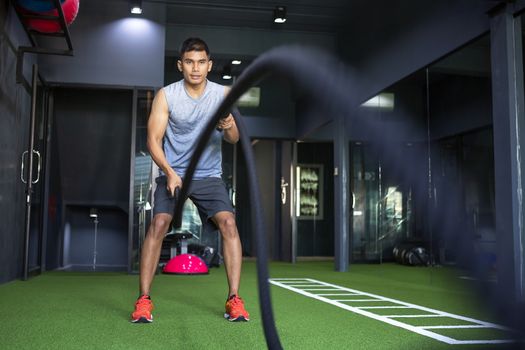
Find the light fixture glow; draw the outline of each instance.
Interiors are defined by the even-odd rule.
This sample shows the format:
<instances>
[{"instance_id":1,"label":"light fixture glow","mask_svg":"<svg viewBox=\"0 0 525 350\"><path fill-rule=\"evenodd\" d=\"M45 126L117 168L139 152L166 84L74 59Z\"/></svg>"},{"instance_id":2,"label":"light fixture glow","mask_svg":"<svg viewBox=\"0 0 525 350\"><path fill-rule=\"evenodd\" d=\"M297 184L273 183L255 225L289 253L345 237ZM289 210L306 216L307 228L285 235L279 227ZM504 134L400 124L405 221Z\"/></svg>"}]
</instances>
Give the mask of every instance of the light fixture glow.
<instances>
[{"instance_id":1,"label":"light fixture glow","mask_svg":"<svg viewBox=\"0 0 525 350\"><path fill-rule=\"evenodd\" d=\"M360 106L365 107L379 108L382 109L393 110L395 106L394 103L394 94L392 93L383 92L376 96L365 102Z\"/></svg>"},{"instance_id":2,"label":"light fixture glow","mask_svg":"<svg viewBox=\"0 0 525 350\"><path fill-rule=\"evenodd\" d=\"M284 6L276 6L274 10L274 22L277 23L285 23L286 21L286 7Z\"/></svg>"},{"instance_id":3,"label":"light fixture glow","mask_svg":"<svg viewBox=\"0 0 525 350\"><path fill-rule=\"evenodd\" d=\"M130 3L131 9L131 13L134 14L142 14L142 0L131 0Z\"/></svg>"},{"instance_id":4,"label":"light fixture glow","mask_svg":"<svg viewBox=\"0 0 525 350\"><path fill-rule=\"evenodd\" d=\"M231 68L228 64L227 66L224 66L223 71L222 79L227 80L233 79L232 78Z\"/></svg>"},{"instance_id":5,"label":"light fixture glow","mask_svg":"<svg viewBox=\"0 0 525 350\"><path fill-rule=\"evenodd\" d=\"M240 60L235 59L231 61L231 64L235 65L239 65L243 62Z\"/></svg>"}]
</instances>

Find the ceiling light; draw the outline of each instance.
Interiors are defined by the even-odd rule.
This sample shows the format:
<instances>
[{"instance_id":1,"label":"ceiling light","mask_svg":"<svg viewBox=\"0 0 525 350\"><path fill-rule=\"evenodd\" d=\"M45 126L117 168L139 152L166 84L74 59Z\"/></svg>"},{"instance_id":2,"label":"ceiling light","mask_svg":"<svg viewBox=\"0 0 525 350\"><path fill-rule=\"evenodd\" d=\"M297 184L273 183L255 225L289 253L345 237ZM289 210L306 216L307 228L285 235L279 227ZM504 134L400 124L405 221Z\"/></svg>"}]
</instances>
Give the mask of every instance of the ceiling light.
<instances>
[{"instance_id":1,"label":"ceiling light","mask_svg":"<svg viewBox=\"0 0 525 350\"><path fill-rule=\"evenodd\" d=\"M142 14L142 0L131 0L131 13L134 14Z\"/></svg>"},{"instance_id":2,"label":"ceiling light","mask_svg":"<svg viewBox=\"0 0 525 350\"><path fill-rule=\"evenodd\" d=\"M235 59L231 61L231 64L235 65L239 65L243 62L240 60Z\"/></svg>"},{"instance_id":3,"label":"ceiling light","mask_svg":"<svg viewBox=\"0 0 525 350\"><path fill-rule=\"evenodd\" d=\"M286 22L286 7L284 6L276 6L274 10L274 22L277 23L282 23Z\"/></svg>"},{"instance_id":4,"label":"ceiling light","mask_svg":"<svg viewBox=\"0 0 525 350\"><path fill-rule=\"evenodd\" d=\"M232 79L232 75L230 66L228 65L223 67L223 74L222 79L227 80L228 80Z\"/></svg>"},{"instance_id":5,"label":"ceiling light","mask_svg":"<svg viewBox=\"0 0 525 350\"><path fill-rule=\"evenodd\" d=\"M97 218L98 216L98 212L97 208L91 208L90 211L90 217L93 218Z\"/></svg>"}]
</instances>

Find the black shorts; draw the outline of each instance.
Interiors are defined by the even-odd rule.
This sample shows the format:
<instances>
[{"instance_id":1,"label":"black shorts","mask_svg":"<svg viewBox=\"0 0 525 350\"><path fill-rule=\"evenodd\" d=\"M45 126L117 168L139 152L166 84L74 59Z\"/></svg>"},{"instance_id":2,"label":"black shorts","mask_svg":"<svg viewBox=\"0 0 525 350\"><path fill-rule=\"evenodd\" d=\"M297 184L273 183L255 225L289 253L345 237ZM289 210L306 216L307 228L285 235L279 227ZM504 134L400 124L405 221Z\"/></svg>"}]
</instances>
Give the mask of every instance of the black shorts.
<instances>
[{"instance_id":1,"label":"black shorts","mask_svg":"<svg viewBox=\"0 0 525 350\"><path fill-rule=\"evenodd\" d=\"M223 211L233 212L233 207L229 198L224 182L220 178L210 177L205 179L193 180L189 190L189 197L198 209L203 225L210 222L212 217L218 212ZM153 215L164 213L174 216L176 202L176 198L171 196L167 189L167 180L166 176L160 176L155 179L157 186L154 195L154 200Z\"/></svg>"}]
</instances>

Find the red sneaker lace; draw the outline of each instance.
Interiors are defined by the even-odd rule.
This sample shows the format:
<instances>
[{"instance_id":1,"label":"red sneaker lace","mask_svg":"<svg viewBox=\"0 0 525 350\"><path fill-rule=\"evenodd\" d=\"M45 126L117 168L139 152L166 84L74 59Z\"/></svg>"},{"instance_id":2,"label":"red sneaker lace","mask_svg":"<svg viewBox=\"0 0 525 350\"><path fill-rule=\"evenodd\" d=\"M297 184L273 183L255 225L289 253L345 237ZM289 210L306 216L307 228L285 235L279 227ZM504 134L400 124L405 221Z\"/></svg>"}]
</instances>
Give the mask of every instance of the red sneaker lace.
<instances>
[{"instance_id":1,"label":"red sneaker lace","mask_svg":"<svg viewBox=\"0 0 525 350\"><path fill-rule=\"evenodd\" d=\"M240 297L236 296L234 296L230 301L231 309L237 309L235 310L242 309L243 307L243 301Z\"/></svg>"},{"instance_id":2,"label":"red sneaker lace","mask_svg":"<svg viewBox=\"0 0 525 350\"><path fill-rule=\"evenodd\" d=\"M136 304L136 311L141 312L139 313L145 312L149 312L150 310L151 300L146 298L140 298L140 299L136 301L135 306Z\"/></svg>"}]
</instances>

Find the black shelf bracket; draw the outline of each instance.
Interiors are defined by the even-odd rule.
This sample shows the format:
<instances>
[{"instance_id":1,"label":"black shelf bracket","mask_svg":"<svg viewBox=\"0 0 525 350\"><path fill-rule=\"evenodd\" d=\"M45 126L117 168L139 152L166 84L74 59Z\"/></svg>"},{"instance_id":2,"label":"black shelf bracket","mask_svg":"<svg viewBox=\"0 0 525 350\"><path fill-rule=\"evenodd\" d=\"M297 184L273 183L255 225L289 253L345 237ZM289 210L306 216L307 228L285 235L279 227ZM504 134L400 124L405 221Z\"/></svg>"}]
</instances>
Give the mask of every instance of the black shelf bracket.
<instances>
[{"instance_id":1,"label":"black shelf bracket","mask_svg":"<svg viewBox=\"0 0 525 350\"><path fill-rule=\"evenodd\" d=\"M10 0L11 4L16 13L25 32L32 46L18 46L17 53L16 82L23 85L28 90L30 90L30 85L23 75L23 70L24 56L26 53L37 54L52 55L73 56L73 47L69 31L65 19L60 0L49 0L54 6L57 11L58 16L48 15L43 15L32 13L25 13L15 4L15 0ZM54 33L43 33L29 28L26 22L27 19L37 19L56 22L60 25L61 31ZM62 38L65 42L64 49L59 49L42 46L37 37L43 37ZM44 81L40 75L40 79L43 83Z\"/></svg>"}]
</instances>

